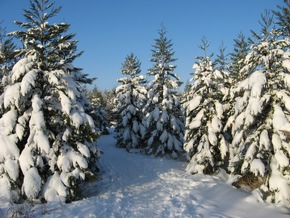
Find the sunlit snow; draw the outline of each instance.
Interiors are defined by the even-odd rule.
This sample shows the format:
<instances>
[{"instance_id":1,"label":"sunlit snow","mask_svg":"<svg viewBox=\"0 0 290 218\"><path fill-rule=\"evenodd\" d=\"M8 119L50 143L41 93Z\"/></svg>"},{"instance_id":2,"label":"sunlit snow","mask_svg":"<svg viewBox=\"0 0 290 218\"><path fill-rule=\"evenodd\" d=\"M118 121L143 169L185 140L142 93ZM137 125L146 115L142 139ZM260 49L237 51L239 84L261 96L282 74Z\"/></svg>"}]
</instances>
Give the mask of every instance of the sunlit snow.
<instances>
[{"instance_id":1,"label":"sunlit snow","mask_svg":"<svg viewBox=\"0 0 290 218\"><path fill-rule=\"evenodd\" d=\"M0 214L6 216L10 215L17 210L32 217L116 217L124 218L133 217L189 217L221 217L226 218L235 217L246 218L251 217L260 218L271 217L280 218L289 217L289 211L284 208L259 202L259 197L235 188L230 185L230 179L228 184L223 181L228 178L222 171L218 176L194 175L185 172L186 163L165 158L159 158L137 154L129 153L125 150L116 147L113 135L107 135L100 138L99 143L100 147L104 152L103 156L100 160L101 170L100 174L101 178L95 182L87 184L82 187L82 193L85 197L84 199L67 204L61 203L61 196L66 195L62 190L61 183L54 179L46 185L46 197L57 200L46 204L23 204L15 205L8 203L0 202ZM275 182L273 177L271 182Z\"/></svg>"}]
</instances>

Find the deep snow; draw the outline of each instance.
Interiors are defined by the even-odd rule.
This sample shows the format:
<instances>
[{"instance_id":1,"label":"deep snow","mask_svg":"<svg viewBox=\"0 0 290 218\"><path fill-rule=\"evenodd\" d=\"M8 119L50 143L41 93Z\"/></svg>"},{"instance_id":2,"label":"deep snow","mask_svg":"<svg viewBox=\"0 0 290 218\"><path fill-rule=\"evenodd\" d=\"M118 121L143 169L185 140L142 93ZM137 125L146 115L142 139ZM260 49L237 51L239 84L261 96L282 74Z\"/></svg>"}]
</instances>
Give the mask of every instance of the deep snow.
<instances>
[{"instance_id":1,"label":"deep snow","mask_svg":"<svg viewBox=\"0 0 290 218\"><path fill-rule=\"evenodd\" d=\"M111 135L106 135L101 137L98 142L99 146L104 152L100 160L101 174L101 180L86 185L82 191L86 198L69 204L58 203L38 204L39 205L26 204L14 205L2 202L0 204L0 217L10 217L22 215L28 217L137 217L229 217L276 217L289 217L289 212L287 209L263 203L257 201L257 197L241 190L238 190L220 179L222 178L202 175L192 175L185 172L186 163L165 158L158 158L135 153L129 153L124 149L120 149L115 146L115 140L111 131Z\"/></svg>"}]
</instances>

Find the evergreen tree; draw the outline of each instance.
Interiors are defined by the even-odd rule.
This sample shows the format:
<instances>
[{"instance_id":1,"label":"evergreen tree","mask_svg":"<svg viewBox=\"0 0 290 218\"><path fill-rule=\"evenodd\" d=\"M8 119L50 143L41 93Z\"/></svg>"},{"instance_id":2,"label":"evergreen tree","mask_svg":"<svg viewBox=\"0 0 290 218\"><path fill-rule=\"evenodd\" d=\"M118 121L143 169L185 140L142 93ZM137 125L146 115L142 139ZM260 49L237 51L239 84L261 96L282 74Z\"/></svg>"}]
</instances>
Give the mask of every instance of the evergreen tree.
<instances>
[{"instance_id":1,"label":"evergreen tree","mask_svg":"<svg viewBox=\"0 0 290 218\"><path fill-rule=\"evenodd\" d=\"M223 134L223 128L225 120L225 115L228 108L224 98L227 94L228 90L225 86L225 77L222 71L216 70L209 56L206 56L206 50L208 48L209 44L207 40L203 38L201 48L205 54L203 57L198 57L196 62L193 67L195 71L193 79L194 82L188 95L188 99L185 103L186 114L185 137L185 141L184 148L187 152L188 158L190 161L186 169L189 173L200 173L211 174L217 171L217 169L223 165L223 163L227 156L228 146Z\"/></svg>"},{"instance_id":2,"label":"evergreen tree","mask_svg":"<svg viewBox=\"0 0 290 218\"><path fill-rule=\"evenodd\" d=\"M12 39L12 37L7 36L6 30L5 28L1 26L2 23L0 22L0 81L7 76L8 76L12 69L12 67L16 62L17 58L15 57L16 55L16 46ZM3 86L5 86L5 80L1 82L0 93L3 93Z\"/></svg>"},{"instance_id":3,"label":"evergreen tree","mask_svg":"<svg viewBox=\"0 0 290 218\"><path fill-rule=\"evenodd\" d=\"M104 105L105 110L107 113L107 117L109 127L110 126L115 126L117 118L117 114L118 112L116 108L116 106L117 106L115 101L116 97L116 88L114 88L110 90L106 90L103 92L104 100L105 98Z\"/></svg>"},{"instance_id":4,"label":"evergreen tree","mask_svg":"<svg viewBox=\"0 0 290 218\"><path fill-rule=\"evenodd\" d=\"M116 88L116 92L117 112L118 116L115 129L117 142L117 146L124 148L128 150L138 148L142 145L141 140L144 129L142 122L142 111L146 97L146 90L144 86L145 82L144 76L140 75L141 69L140 70L141 63L133 53L127 56L124 62L121 70L122 74L128 76L117 81L122 84Z\"/></svg>"},{"instance_id":5,"label":"evergreen tree","mask_svg":"<svg viewBox=\"0 0 290 218\"><path fill-rule=\"evenodd\" d=\"M148 154L161 155L168 154L175 158L179 155L183 153L182 149L184 129L184 124L181 106L178 97L179 77L173 72L176 66L170 64L176 60L173 56L174 54L171 41L166 36L166 30L164 26L162 26L158 33L159 33L159 37L153 44L152 55L151 62L155 65L149 70L148 75L154 77L148 87L148 101L145 108L146 116L145 122L147 127L145 135L145 138L147 146L146 150Z\"/></svg>"},{"instance_id":6,"label":"evergreen tree","mask_svg":"<svg viewBox=\"0 0 290 218\"><path fill-rule=\"evenodd\" d=\"M81 180L96 172L97 168L96 163L99 153L95 143L97 136L92 118L85 112L89 105L87 100L82 91L82 85L92 82L85 74L81 73L81 69L73 67L72 61L81 54L76 54L77 42L72 40L74 34L66 35L69 25L64 23L58 24L49 24L49 19L53 17L59 12L61 8L53 8L54 3L51 3L47 0L30 0L30 10L23 10L27 22L15 22L25 31L17 31L11 34L21 40L24 46L20 53L23 57L13 66L12 73L9 77L9 83L5 91L1 103L5 109L0 120L1 135L0 140L0 169L0 186L6 190L5 196L10 200L16 201L22 197L31 200L37 199L69 201L75 199L78 195L78 186Z\"/></svg>"},{"instance_id":7,"label":"evergreen tree","mask_svg":"<svg viewBox=\"0 0 290 218\"><path fill-rule=\"evenodd\" d=\"M90 113L93 118L95 122L95 126L96 126L98 131L99 131L103 134L107 134L109 133L107 128L109 124L108 123L107 116L107 112L105 109L105 102L103 94L100 90L97 89L97 87L94 87L94 89L88 93L88 97L92 105Z\"/></svg>"},{"instance_id":8,"label":"evergreen tree","mask_svg":"<svg viewBox=\"0 0 290 218\"><path fill-rule=\"evenodd\" d=\"M278 10L274 10L273 12L276 17L276 22L274 22L278 25L276 29L277 34L282 36L283 37L289 37L290 35L290 16L289 5L290 7L289 1L284 1L286 5L287 6L282 6L278 5Z\"/></svg>"},{"instance_id":9,"label":"evergreen tree","mask_svg":"<svg viewBox=\"0 0 290 218\"><path fill-rule=\"evenodd\" d=\"M226 124L224 129L224 133L226 136L228 142L232 142L232 137L231 133L233 118L234 120L236 98L240 97L244 94L238 88L240 82L246 79L252 70L251 68L247 73L243 71L242 70L246 64L245 63L245 59L247 55L249 52L249 45L247 41L246 40L245 35L241 32L235 40L234 38L234 47L233 52L229 53L230 59L230 63L228 68L229 70L228 79L229 85L228 87L230 91L229 92L228 98L226 101L231 105L230 108L227 113L227 124Z\"/></svg>"},{"instance_id":10,"label":"evergreen tree","mask_svg":"<svg viewBox=\"0 0 290 218\"><path fill-rule=\"evenodd\" d=\"M222 43L219 48L219 54L217 54L217 57L214 63L214 64L216 67L216 69L222 72L228 72L228 55L225 53L226 49L226 48L223 42Z\"/></svg>"},{"instance_id":11,"label":"evergreen tree","mask_svg":"<svg viewBox=\"0 0 290 218\"><path fill-rule=\"evenodd\" d=\"M238 82L243 80L246 79L247 75L244 75L240 72L241 70L244 66L243 60L244 60L249 51L249 46L247 41L246 40L245 36L241 31L241 34L240 32L235 40L234 38L233 52L232 52L229 54L230 58L230 62L231 62L229 66L230 77L232 78L233 82L233 86L235 86L239 83Z\"/></svg>"},{"instance_id":12,"label":"evergreen tree","mask_svg":"<svg viewBox=\"0 0 290 218\"><path fill-rule=\"evenodd\" d=\"M267 12L262 17L262 34L254 33L256 42L251 45L251 50L244 60L246 64L242 70L249 74L248 78L241 82L238 88L244 94L236 99L234 120L232 129L233 137L230 151L231 161L228 168L235 174L242 175L234 185L240 186L245 178L251 178L252 184L249 185L253 189L258 188L263 198L270 202L281 202L285 205L289 205L290 193L288 176L290 172L289 163L290 152L289 141L290 126L289 119L290 106L289 77L290 67L289 38L278 39L271 27L273 17ZM253 72L248 69L255 69Z\"/></svg>"}]
</instances>

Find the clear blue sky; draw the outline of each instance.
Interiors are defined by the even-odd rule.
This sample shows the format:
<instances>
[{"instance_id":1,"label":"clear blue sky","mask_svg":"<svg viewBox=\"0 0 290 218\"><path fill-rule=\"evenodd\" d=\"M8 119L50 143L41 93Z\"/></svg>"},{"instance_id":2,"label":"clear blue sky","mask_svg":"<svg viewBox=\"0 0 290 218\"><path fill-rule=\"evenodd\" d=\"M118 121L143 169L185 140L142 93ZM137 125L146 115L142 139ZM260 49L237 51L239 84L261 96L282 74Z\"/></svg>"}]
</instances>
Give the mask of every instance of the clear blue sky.
<instances>
[{"instance_id":1,"label":"clear blue sky","mask_svg":"<svg viewBox=\"0 0 290 218\"><path fill-rule=\"evenodd\" d=\"M147 75L147 70L153 66L149 61L151 53L151 45L158 36L157 32L162 23L166 26L168 38L172 39L175 56L178 60L174 64L178 66L175 71L185 83L191 78L192 68L196 56L201 54L199 46L204 35L211 44L210 51L217 53L222 41L227 48L226 52L231 52L234 38L242 31L246 36L250 36L251 29L259 32L260 27L258 22L263 12L267 9L277 9L277 5L283 5L283 0L206 0L202 1L193 0L73 0L56 0L56 6L63 6L61 11L54 22L64 22L71 24L70 33L76 33L75 39L79 41L78 48L85 53L75 61L74 65L81 68L92 77L97 77L95 85L102 90L109 89L118 86L117 79L124 76L119 71L126 56L132 52L140 59L141 63L142 74ZM0 0L0 21L4 20L2 25L7 28L8 32L16 30L17 26L13 24L14 20L24 21L23 10L29 8L29 0Z\"/></svg>"}]
</instances>

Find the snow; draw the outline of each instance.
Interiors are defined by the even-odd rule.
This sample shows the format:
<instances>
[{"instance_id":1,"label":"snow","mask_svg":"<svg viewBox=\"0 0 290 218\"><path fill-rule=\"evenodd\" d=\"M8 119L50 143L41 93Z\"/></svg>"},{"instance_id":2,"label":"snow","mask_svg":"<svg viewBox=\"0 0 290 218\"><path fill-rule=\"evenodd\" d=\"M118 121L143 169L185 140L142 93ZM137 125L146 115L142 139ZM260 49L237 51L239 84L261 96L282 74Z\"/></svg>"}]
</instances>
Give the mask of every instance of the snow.
<instances>
[{"instance_id":1,"label":"snow","mask_svg":"<svg viewBox=\"0 0 290 218\"><path fill-rule=\"evenodd\" d=\"M221 131L222 125L220 119L216 116L215 115L212 119L211 125L214 132L217 133Z\"/></svg>"},{"instance_id":2,"label":"snow","mask_svg":"<svg viewBox=\"0 0 290 218\"><path fill-rule=\"evenodd\" d=\"M232 141L232 145L233 147L238 145L240 141L244 140L243 139L243 135L244 133L245 132L241 131L236 134L235 135Z\"/></svg>"},{"instance_id":3,"label":"snow","mask_svg":"<svg viewBox=\"0 0 290 218\"><path fill-rule=\"evenodd\" d=\"M9 201L11 198L11 191L10 193L11 186L9 182L8 176L5 175L0 178L0 202L1 200L5 201Z\"/></svg>"},{"instance_id":4,"label":"snow","mask_svg":"<svg viewBox=\"0 0 290 218\"><path fill-rule=\"evenodd\" d=\"M262 71L256 71L250 76L249 80L249 84L251 91L251 96L259 98L261 94L262 90L262 89L264 85L267 81L265 75L266 74Z\"/></svg>"},{"instance_id":5,"label":"snow","mask_svg":"<svg viewBox=\"0 0 290 218\"><path fill-rule=\"evenodd\" d=\"M238 130L242 125L243 127L245 116L245 112L240 113L238 116L237 116L235 120L233 120L234 122L233 131L238 131Z\"/></svg>"},{"instance_id":6,"label":"snow","mask_svg":"<svg viewBox=\"0 0 290 218\"><path fill-rule=\"evenodd\" d=\"M19 108L20 91L21 83L17 83L12 86L7 86L7 87L4 93L4 107L7 108L12 104L15 104L16 107Z\"/></svg>"},{"instance_id":7,"label":"snow","mask_svg":"<svg viewBox=\"0 0 290 218\"><path fill-rule=\"evenodd\" d=\"M256 153L257 145L254 141L249 147L247 150L246 154L245 155L245 160L251 160L255 153Z\"/></svg>"},{"instance_id":8,"label":"snow","mask_svg":"<svg viewBox=\"0 0 290 218\"><path fill-rule=\"evenodd\" d=\"M35 60L35 56L31 56L30 54L30 56L23 58L17 62L14 66L12 70L12 81L15 82L17 80L31 69L34 63L33 62L34 58Z\"/></svg>"},{"instance_id":9,"label":"snow","mask_svg":"<svg viewBox=\"0 0 290 218\"><path fill-rule=\"evenodd\" d=\"M249 109L249 111L252 115L256 115L261 112L262 108L260 102L261 101L257 98L255 98L251 97L249 100L247 109Z\"/></svg>"},{"instance_id":10,"label":"snow","mask_svg":"<svg viewBox=\"0 0 290 218\"><path fill-rule=\"evenodd\" d=\"M260 159L254 159L251 164L250 169L250 171L254 173L257 176L264 176L265 172L265 167L263 163Z\"/></svg>"},{"instance_id":11,"label":"snow","mask_svg":"<svg viewBox=\"0 0 290 218\"><path fill-rule=\"evenodd\" d=\"M208 137L209 141L211 144L212 145L216 145L218 143L218 139L213 129L210 125L209 123L207 124L208 128Z\"/></svg>"},{"instance_id":12,"label":"snow","mask_svg":"<svg viewBox=\"0 0 290 218\"><path fill-rule=\"evenodd\" d=\"M281 130L290 131L290 124L283 111L281 107L277 105L274 105L273 123L273 125L274 129L279 130Z\"/></svg>"},{"instance_id":13,"label":"snow","mask_svg":"<svg viewBox=\"0 0 290 218\"><path fill-rule=\"evenodd\" d=\"M30 71L24 75L24 76L21 83L21 93L24 97L35 85L35 82L37 77L38 71L39 70L32 70Z\"/></svg>"},{"instance_id":14,"label":"snow","mask_svg":"<svg viewBox=\"0 0 290 218\"><path fill-rule=\"evenodd\" d=\"M153 118L156 122L158 120L160 115L160 111L157 105L152 113Z\"/></svg>"},{"instance_id":15,"label":"snow","mask_svg":"<svg viewBox=\"0 0 290 218\"><path fill-rule=\"evenodd\" d=\"M284 79L285 85L286 83L289 88L290 85L290 75L288 74L284 74Z\"/></svg>"},{"instance_id":16,"label":"snow","mask_svg":"<svg viewBox=\"0 0 290 218\"><path fill-rule=\"evenodd\" d=\"M34 165L34 161L33 160L31 152L32 153L31 147L27 146L26 146L21 153L20 158L19 156L19 161L22 172L25 173Z\"/></svg>"},{"instance_id":17,"label":"snow","mask_svg":"<svg viewBox=\"0 0 290 218\"><path fill-rule=\"evenodd\" d=\"M78 129L80 126L81 125L82 125L84 121L83 117L80 113L80 112L76 110L72 110L70 116L70 117L72 121L74 126Z\"/></svg>"},{"instance_id":18,"label":"snow","mask_svg":"<svg viewBox=\"0 0 290 218\"><path fill-rule=\"evenodd\" d=\"M224 111L223 106L220 102L216 101L215 104L215 106L218 118L221 119L223 118L223 115Z\"/></svg>"},{"instance_id":19,"label":"snow","mask_svg":"<svg viewBox=\"0 0 290 218\"><path fill-rule=\"evenodd\" d=\"M5 164L5 169L10 178L14 180L15 182L17 179L19 174L18 165L16 160L13 160L9 158L8 157L5 161L4 166Z\"/></svg>"},{"instance_id":20,"label":"snow","mask_svg":"<svg viewBox=\"0 0 290 218\"><path fill-rule=\"evenodd\" d=\"M202 99L202 96L198 95L196 96L189 102L188 111L192 111L194 110L199 106Z\"/></svg>"},{"instance_id":21,"label":"snow","mask_svg":"<svg viewBox=\"0 0 290 218\"><path fill-rule=\"evenodd\" d=\"M261 134L260 135L259 145L262 146L267 150L269 149L270 145L270 140L268 135L268 131L267 130L263 130Z\"/></svg>"},{"instance_id":22,"label":"snow","mask_svg":"<svg viewBox=\"0 0 290 218\"><path fill-rule=\"evenodd\" d=\"M0 136L1 134L0 141L1 146L0 159L0 163L2 163L3 162L5 158L15 158L17 159L19 155L19 148L16 146L15 141L17 141L17 139L15 135L11 135L7 136L3 135L2 136L3 130L4 129L0 128Z\"/></svg>"},{"instance_id":23,"label":"snow","mask_svg":"<svg viewBox=\"0 0 290 218\"><path fill-rule=\"evenodd\" d=\"M1 119L0 122L0 126L4 128L5 134L10 135L8 134L12 133L15 123L16 125L17 115L17 111L13 109L11 109L11 110L4 114Z\"/></svg>"},{"instance_id":24,"label":"snow","mask_svg":"<svg viewBox=\"0 0 290 218\"><path fill-rule=\"evenodd\" d=\"M77 144L78 151L84 156L88 158L90 157L90 152L87 146L79 142Z\"/></svg>"},{"instance_id":25,"label":"snow","mask_svg":"<svg viewBox=\"0 0 290 218\"><path fill-rule=\"evenodd\" d=\"M289 158L286 156L285 155L281 150L277 150L279 151L276 151L274 156L275 156L276 159L279 166L281 167L285 167L289 166Z\"/></svg>"},{"instance_id":26,"label":"snow","mask_svg":"<svg viewBox=\"0 0 290 218\"><path fill-rule=\"evenodd\" d=\"M44 133L45 132L39 131L38 131L35 136L34 141L37 142L38 147L39 149L47 154L49 153L50 148L50 144L48 138Z\"/></svg>"},{"instance_id":27,"label":"snow","mask_svg":"<svg viewBox=\"0 0 290 218\"><path fill-rule=\"evenodd\" d=\"M271 164L272 175L271 176L269 179L269 186L271 190L275 192L275 199L283 203L287 201L284 200L289 200L289 196L288 193L290 192L290 188L287 179L282 177L276 166L277 164L277 159L274 157L272 157Z\"/></svg>"},{"instance_id":28,"label":"snow","mask_svg":"<svg viewBox=\"0 0 290 218\"><path fill-rule=\"evenodd\" d=\"M101 173L101 180L87 184L82 187L82 192L87 198L68 204L60 203L62 198L65 194L64 189L59 179L58 175L53 175L46 189L46 195L49 195L50 199L57 199L56 201L45 204L28 204L12 205L9 203L0 202L0 214L7 217L12 215L15 211L20 210L25 214L29 214L29 217L51 217L55 218L60 217L159 217L240 217L253 217L257 218L272 217L278 218L289 217L289 210L269 204L258 202L259 197L233 187L225 182L218 176L194 175L185 172L186 163L180 161L137 154L129 153L124 149L120 149L115 146L116 142L112 135L105 135L100 138L98 144L104 153L100 161ZM36 180L31 181L37 185Z\"/></svg>"},{"instance_id":29,"label":"snow","mask_svg":"<svg viewBox=\"0 0 290 218\"><path fill-rule=\"evenodd\" d=\"M160 121L164 123L168 120L169 117L167 112L165 109L162 113L161 118L160 116Z\"/></svg>"},{"instance_id":30,"label":"snow","mask_svg":"<svg viewBox=\"0 0 290 218\"><path fill-rule=\"evenodd\" d=\"M25 174L24 177L23 186L22 188L25 194L29 199L33 199L33 198L37 197L38 193L40 192L41 186L41 177L40 177L38 172L36 168L35 167L31 167Z\"/></svg>"},{"instance_id":31,"label":"snow","mask_svg":"<svg viewBox=\"0 0 290 218\"><path fill-rule=\"evenodd\" d=\"M62 111L66 113L68 116L70 113L72 105L71 104L71 100L61 91L59 91L59 95L61 103L62 109Z\"/></svg>"},{"instance_id":32,"label":"snow","mask_svg":"<svg viewBox=\"0 0 290 218\"><path fill-rule=\"evenodd\" d=\"M196 116L189 124L189 128L191 129L195 129L200 127L201 125L201 119L203 118L204 114L204 109L200 110L198 114Z\"/></svg>"},{"instance_id":33,"label":"snow","mask_svg":"<svg viewBox=\"0 0 290 218\"><path fill-rule=\"evenodd\" d=\"M49 201L54 201L59 200L57 201L63 202L64 201L67 194L66 192L66 188L63 184L60 177L59 177L58 173L55 172L55 174L49 178L44 188L44 194L45 198Z\"/></svg>"},{"instance_id":34,"label":"snow","mask_svg":"<svg viewBox=\"0 0 290 218\"><path fill-rule=\"evenodd\" d=\"M228 144L224 137L222 135L220 143L220 149L221 157L223 160L226 156L228 151Z\"/></svg>"}]
</instances>

